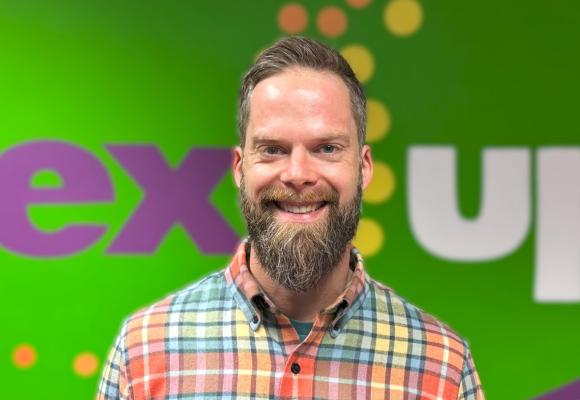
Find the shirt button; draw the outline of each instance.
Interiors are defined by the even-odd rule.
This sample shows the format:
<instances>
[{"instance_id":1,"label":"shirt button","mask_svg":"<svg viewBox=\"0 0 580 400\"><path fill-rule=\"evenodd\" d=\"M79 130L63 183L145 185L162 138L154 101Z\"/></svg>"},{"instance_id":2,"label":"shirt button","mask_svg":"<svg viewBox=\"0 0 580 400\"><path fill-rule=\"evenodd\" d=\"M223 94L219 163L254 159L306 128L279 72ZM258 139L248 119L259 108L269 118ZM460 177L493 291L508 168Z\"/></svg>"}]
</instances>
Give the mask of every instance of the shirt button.
<instances>
[{"instance_id":1,"label":"shirt button","mask_svg":"<svg viewBox=\"0 0 580 400\"><path fill-rule=\"evenodd\" d=\"M259 319L257 315L254 315L252 321L254 324L258 322L258 318Z\"/></svg>"},{"instance_id":2,"label":"shirt button","mask_svg":"<svg viewBox=\"0 0 580 400\"><path fill-rule=\"evenodd\" d=\"M301 369L300 365L297 363L293 363L291 367L291 372L295 374L299 374Z\"/></svg>"}]
</instances>

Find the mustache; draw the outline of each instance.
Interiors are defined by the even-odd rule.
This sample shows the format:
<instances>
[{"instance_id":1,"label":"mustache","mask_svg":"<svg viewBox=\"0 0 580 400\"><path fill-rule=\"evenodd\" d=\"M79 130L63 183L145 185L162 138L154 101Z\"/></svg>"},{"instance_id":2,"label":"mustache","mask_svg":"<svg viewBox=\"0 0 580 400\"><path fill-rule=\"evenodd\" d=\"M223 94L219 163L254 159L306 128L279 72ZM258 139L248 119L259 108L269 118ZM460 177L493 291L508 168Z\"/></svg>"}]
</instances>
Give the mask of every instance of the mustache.
<instances>
[{"instance_id":1,"label":"mustache","mask_svg":"<svg viewBox=\"0 0 580 400\"><path fill-rule=\"evenodd\" d=\"M258 200L262 206L272 202L322 202L322 201L333 204L337 204L339 200L339 194L333 187L323 188L314 188L298 193L295 192L286 188L270 186L262 190Z\"/></svg>"}]
</instances>

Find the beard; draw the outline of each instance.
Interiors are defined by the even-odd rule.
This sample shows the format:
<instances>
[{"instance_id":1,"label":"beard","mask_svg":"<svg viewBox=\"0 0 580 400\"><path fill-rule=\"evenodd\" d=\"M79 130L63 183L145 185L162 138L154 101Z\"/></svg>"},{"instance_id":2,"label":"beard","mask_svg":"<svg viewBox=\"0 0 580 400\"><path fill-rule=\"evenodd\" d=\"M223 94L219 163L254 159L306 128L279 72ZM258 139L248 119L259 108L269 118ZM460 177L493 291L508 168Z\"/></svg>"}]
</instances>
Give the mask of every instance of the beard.
<instances>
[{"instance_id":1,"label":"beard","mask_svg":"<svg viewBox=\"0 0 580 400\"><path fill-rule=\"evenodd\" d=\"M352 199L343 205L339 205L339 195L335 188L318 188L305 191L299 194L285 188L269 187L263 189L258 199L254 200L247 193L243 174L241 179L240 190L241 208L248 227L249 242L261 266L275 283L293 292L306 293L317 286L321 280L336 268L344 255L347 246L356 233L359 219L362 196L362 175L359 171L356 193ZM276 218L277 207L276 202L324 202L324 207L328 208L326 216L313 223L283 222Z\"/></svg>"}]
</instances>

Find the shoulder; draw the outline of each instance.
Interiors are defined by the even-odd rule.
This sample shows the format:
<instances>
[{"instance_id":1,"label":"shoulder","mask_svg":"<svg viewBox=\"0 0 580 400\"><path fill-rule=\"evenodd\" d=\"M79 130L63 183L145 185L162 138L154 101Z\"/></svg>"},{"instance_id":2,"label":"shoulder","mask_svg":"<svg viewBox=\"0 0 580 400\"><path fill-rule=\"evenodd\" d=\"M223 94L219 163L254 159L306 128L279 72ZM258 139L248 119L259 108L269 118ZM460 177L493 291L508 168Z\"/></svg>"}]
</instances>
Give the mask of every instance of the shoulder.
<instances>
[{"instance_id":1,"label":"shoulder","mask_svg":"<svg viewBox=\"0 0 580 400\"><path fill-rule=\"evenodd\" d=\"M147 330L147 336L151 335L155 337L164 334L165 328L167 323L178 318L185 313L190 314L196 314L205 310L209 307L220 307L216 303L223 302L227 296L228 291L226 282L223 271L208 276L182 289L149 306L138 311L126 319L123 327L123 331L126 336L127 344L131 346L132 339L139 341L143 340L142 331Z\"/></svg>"},{"instance_id":2,"label":"shoulder","mask_svg":"<svg viewBox=\"0 0 580 400\"><path fill-rule=\"evenodd\" d=\"M457 369L461 370L469 355L469 349L465 340L446 324L400 297L392 289L374 280L370 280L370 289L367 298L374 305L379 331L384 334L394 336L396 340L407 343L419 344L425 352L427 359L440 360L447 358L449 363Z\"/></svg>"}]
</instances>

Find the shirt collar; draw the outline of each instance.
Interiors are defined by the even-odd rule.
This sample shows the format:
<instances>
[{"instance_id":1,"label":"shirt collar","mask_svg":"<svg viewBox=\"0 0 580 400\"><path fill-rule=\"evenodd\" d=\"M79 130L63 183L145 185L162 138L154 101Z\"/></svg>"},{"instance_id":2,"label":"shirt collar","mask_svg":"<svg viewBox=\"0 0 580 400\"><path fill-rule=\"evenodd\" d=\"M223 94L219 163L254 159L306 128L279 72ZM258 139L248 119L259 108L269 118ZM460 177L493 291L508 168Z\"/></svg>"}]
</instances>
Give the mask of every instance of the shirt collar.
<instances>
[{"instance_id":1,"label":"shirt collar","mask_svg":"<svg viewBox=\"0 0 580 400\"><path fill-rule=\"evenodd\" d=\"M229 288L253 330L259 327L262 317L262 312L266 310L276 315L282 313L262 290L248 268L246 258L249 251L249 244L246 240L239 245L230 265L224 271L227 284ZM331 324L334 330L338 325L340 319L340 326L343 326L354 312L353 305L359 306L368 292L370 281L365 271L362 257L359 252L353 245L349 245L350 251L350 265L353 272L352 277L342 293L331 303L319 312L322 314L335 315Z\"/></svg>"}]
</instances>

